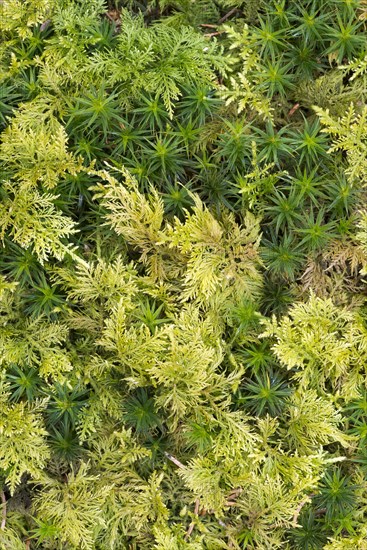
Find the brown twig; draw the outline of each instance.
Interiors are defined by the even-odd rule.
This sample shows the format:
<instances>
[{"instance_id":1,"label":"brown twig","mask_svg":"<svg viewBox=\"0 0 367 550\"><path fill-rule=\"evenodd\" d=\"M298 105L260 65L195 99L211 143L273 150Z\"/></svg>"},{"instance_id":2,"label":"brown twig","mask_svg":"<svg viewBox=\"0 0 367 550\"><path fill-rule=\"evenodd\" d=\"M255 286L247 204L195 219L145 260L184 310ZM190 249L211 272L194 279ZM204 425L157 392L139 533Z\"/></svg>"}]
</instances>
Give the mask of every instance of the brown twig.
<instances>
[{"instance_id":1,"label":"brown twig","mask_svg":"<svg viewBox=\"0 0 367 550\"><path fill-rule=\"evenodd\" d=\"M51 24L51 20L49 19L48 19L42 23L40 29L41 32L45 31L49 26Z\"/></svg>"},{"instance_id":2,"label":"brown twig","mask_svg":"<svg viewBox=\"0 0 367 550\"><path fill-rule=\"evenodd\" d=\"M238 497L242 492L242 488L236 488L238 489L234 489L228 496L228 499L231 500L232 500Z\"/></svg>"},{"instance_id":3,"label":"brown twig","mask_svg":"<svg viewBox=\"0 0 367 550\"><path fill-rule=\"evenodd\" d=\"M165 451L165 456L177 466L182 469L185 469L185 467L178 459L166 452Z\"/></svg>"},{"instance_id":4,"label":"brown twig","mask_svg":"<svg viewBox=\"0 0 367 550\"><path fill-rule=\"evenodd\" d=\"M288 113L289 118L290 117L299 109L300 105L299 103L296 103L290 110Z\"/></svg>"},{"instance_id":5,"label":"brown twig","mask_svg":"<svg viewBox=\"0 0 367 550\"><path fill-rule=\"evenodd\" d=\"M226 31L215 31L217 32L209 33L204 34L205 37L209 37L209 38L223 34Z\"/></svg>"},{"instance_id":6,"label":"brown twig","mask_svg":"<svg viewBox=\"0 0 367 550\"><path fill-rule=\"evenodd\" d=\"M115 23L117 30L121 25L120 12L116 10L110 10L107 12L105 12L105 16L113 23Z\"/></svg>"},{"instance_id":7,"label":"brown twig","mask_svg":"<svg viewBox=\"0 0 367 550\"><path fill-rule=\"evenodd\" d=\"M191 522L185 536L186 541L189 538L192 533L195 526L195 521ZM200 502L199 499L196 499L195 503L195 507L194 512L195 516L198 517L199 511Z\"/></svg>"},{"instance_id":8,"label":"brown twig","mask_svg":"<svg viewBox=\"0 0 367 550\"><path fill-rule=\"evenodd\" d=\"M224 22L235 13L240 11L239 10L238 8L233 8L218 21L219 24L222 24Z\"/></svg>"},{"instance_id":9,"label":"brown twig","mask_svg":"<svg viewBox=\"0 0 367 550\"><path fill-rule=\"evenodd\" d=\"M198 26L205 28L211 28L215 29L219 26L218 25L208 24L201 24Z\"/></svg>"},{"instance_id":10,"label":"brown twig","mask_svg":"<svg viewBox=\"0 0 367 550\"><path fill-rule=\"evenodd\" d=\"M236 500L238 496L242 493L242 488L236 488L238 489L233 489L229 495L228 496L226 502L226 506L236 506L237 504Z\"/></svg>"},{"instance_id":11,"label":"brown twig","mask_svg":"<svg viewBox=\"0 0 367 550\"><path fill-rule=\"evenodd\" d=\"M326 513L327 509L326 508L323 508L315 510L315 512L314 512L316 516L324 515Z\"/></svg>"},{"instance_id":12,"label":"brown twig","mask_svg":"<svg viewBox=\"0 0 367 550\"><path fill-rule=\"evenodd\" d=\"M5 530L6 523L7 509L7 504L6 497L4 491L1 491L1 501L3 506L2 513L1 530Z\"/></svg>"},{"instance_id":13,"label":"brown twig","mask_svg":"<svg viewBox=\"0 0 367 550\"><path fill-rule=\"evenodd\" d=\"M298 518L302 509L309 501L309 499L316 495L312 494L306 498L300 502L300 503L295 511L293 518L293 526L296 526L297 524Z\"/></svg>"}]
</instances>

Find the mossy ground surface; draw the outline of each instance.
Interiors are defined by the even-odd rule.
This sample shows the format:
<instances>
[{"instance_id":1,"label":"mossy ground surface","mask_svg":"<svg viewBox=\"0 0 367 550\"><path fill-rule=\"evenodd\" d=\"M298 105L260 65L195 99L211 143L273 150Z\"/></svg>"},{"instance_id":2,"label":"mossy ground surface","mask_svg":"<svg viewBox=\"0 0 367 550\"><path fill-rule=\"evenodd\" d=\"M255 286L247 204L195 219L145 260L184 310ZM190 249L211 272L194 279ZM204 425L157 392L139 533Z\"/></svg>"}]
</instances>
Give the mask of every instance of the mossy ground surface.
<instances>
[{"instance_id":1,"label":"mossy ground surface","mask_svg":"<svg viewBox=\"0 0 367 550\"><path fill-rule=\"evenodd\" d=\"M367 243L366 185L367 181L367 3L362 0L142 0L5 0L0 3L0 503L0 550L193 550L242 549L367 550L367 314L366 305Z\"/></svg>"}]
</instances>

